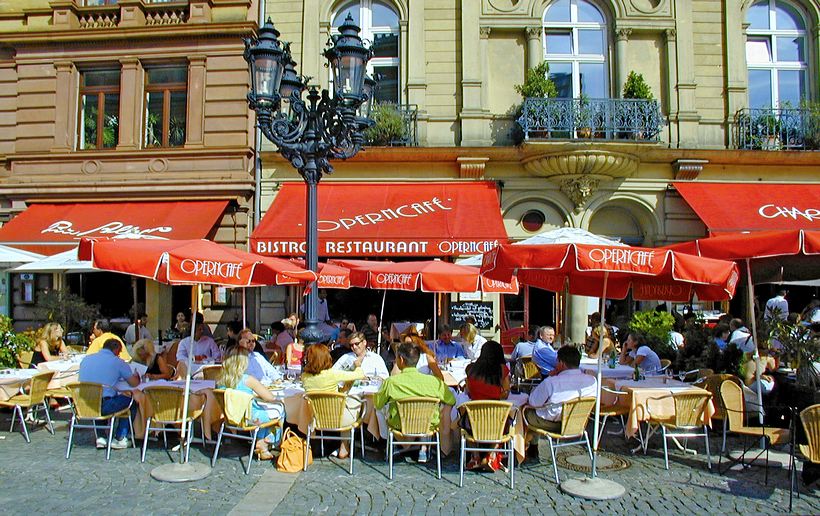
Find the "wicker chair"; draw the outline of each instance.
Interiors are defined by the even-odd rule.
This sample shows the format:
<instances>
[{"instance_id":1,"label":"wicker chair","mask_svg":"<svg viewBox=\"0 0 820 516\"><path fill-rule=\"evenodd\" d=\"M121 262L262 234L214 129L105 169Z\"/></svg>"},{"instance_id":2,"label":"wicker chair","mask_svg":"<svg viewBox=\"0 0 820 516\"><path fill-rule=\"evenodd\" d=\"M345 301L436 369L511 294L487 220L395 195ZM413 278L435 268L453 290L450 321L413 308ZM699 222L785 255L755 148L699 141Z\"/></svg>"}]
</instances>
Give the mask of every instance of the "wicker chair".
<instances>
[{"instance_id":1,"label":"wicker chair","mask_svg":"<svg viewBox=\"0 0 820 516\"><path fill-rule=\"evenodd\" d=\"M629 413L630 408L628 404L628 392L614 390L602 385L601 390L609 393L615 395L615 399L613 403L600 406L600 411L601 421L599 427L598 442L600 443L603 436L606 424L608 418L613 417L619 418L621 423L623 433L626 440L626 431L625 418Z\"/></svg>"},{"instance_id":2,"label":"wicker chair","mask_svg":"<svg viewBox=\"0 0 820 516\"><path fill-rule=\"evenodd\" d=\"M269 361L272 365L277 366L284 364L284 357L283 353L279 350L274 350L270 352Z\"/></svg>"},{"instance_id":3,"label":"wicker chair","mask_svg":"<svg viewBox=\"0 0 820 516\"><path fill-rule=\"evenodd\" d=\"M389 428L387 449L389 470L388 479L393 480L393 455L394 445L399 444L410 446L436 445L437 477L441 480L441 460L439 427L431 424L434 415L440 408L440 402L437 398L425 397L410 397L393 401L397 408L401 425L399 429Z\"/></svg>"},{"instance_id":4,"label":"wicker chair","mask_svg":"<svg viewBox=\"0 0 820 516\"><path fill-rule=\"evenodd\" d=\"M223 414L224 419L221 425L211 463L212 468L217 461L222 440L226 429L231 432L230 437L236 439L248 441L251 443L249 456L244 471L246 475L248 474L253 460L253 456L259 431L265 428L279 427L281 432L284 423L282 419L273 420L263 424L256 425L244 419L240 421L234 420L229 416L230 410L226 410L225 393L227 389L217 389L213 391L217 402ZM282 405L282 414L285 413L284 405ZM243 433L248 433L251 435L240 435Z\"/></svg>"},{"instance_id":5,"label":"wicker chair","mask_svg":"<svg viewBox=\"0 0 820 516\"><path fill-rule=\"evenodd\" d=\"M660 359L660 361L661 367L657 370L655 372L656 374L661 373L661 374L665 372L671 365L672 361L669 359Z\"/></svg>"},{"instance_id":6,"label":"wicker chair","mask_svg":"<svg viewBox=\"0 0 820 516\"><path fill-rule=\"evenodd\" d=\"M342 420L347 400L350 395L338 392L308 392L304 397L312 411L313 416L307 428L305 454L310 450L310 442L312 438L320 439L322 446L322 453L324 454L324 440L343 441L349 440L350 447L349 454L349 474L353 474L353 466L355 434L356 428L360 429L361 447L362 457L364 457L364 432L361 426L364 408L363 401L356 418L350 425L342 425ZM324 432L349 433L349 436L325 436ZM307 470L308 460L306 455L303 470ZM313 434L319 432L318 436Z\"/></svg>"},{"instance_id":7,"label":"wicker chair","mask_svg":"<svg viewBox=\"0 0 820 516\"><path fill-rule=\"evenodd\" d=\"M197 374L201 374L204 380L216 381L222 372L222 365L206 365L199 370Z\"/></svg>"},{"instance_id":8,"label":"wicker chair","mask_svg":"<svg viewBox=\"0 0 820 516\"><path fill-rule=\"evenodd\" d=\"M108 441L105 459L109 461L114 429L115 419L124 417L128 419L131 430L132 445L136 447L133 434L133 423L131 419L130 409L131 405L115 413L103 415L101 411L103 393L105 385L87 382L75 382L66 386L71 395L72 403L72 416L69 428L69 434L66 452L66 459L69 459L73 442L74 430L78 428L93 429L108 429ZM89 420L92 424L81 424L80 420ZM98 423L106 422L105 426L99 426Z\"/></svg>"},{"instance_id":9,"label":"wicker chair","mask_svg":"<svg viewBox=\"0 0 820 516\"><path fill-rule=\"evenodd\" d=\"M808 444L799 444L799 450L809 462L820 464L820 404L816 404L808 407L800 412L800 418L807 438Z\"/></svg>"},{"instance_id":10,"label":"wicker chair","mask_svg":"<svg viewBox=\"0 0 820 516\"><path fill-rule=\"evenodd\" d=\"M186 425L187 437L185 443L181 443L185 448L185 460L188 460L193 433L193 424L195 420L200 419L200 426L204 437L204 427L200 417L202 413L201 409L191 410L189 406L187 415L183 416L184 388L160 385L144 387L143 392L153 411L153 415L147 418L141 457L141 462L145 461L149 432L154 431L163 432L163 438L167 432L182 433L182 425ZM157 426L152 426L153 421ZM173 425L169 428L165 425Z\"/></svg>"},{"instance_id":11,"label":"wicker chair","mask_svg":"<svg viewBox=\"0 0 820 516\"><path fill-rule=\"evenodd\" d=\"M531 356L522 357L517 360L513 370L514 372L514 384L519 391L524 390L530 390L539 384L541 380L541 372L537 364L533 361Z\"/></svg>"},{"instance_id":12,"label":"wicker chair","mask_svg":"<svg viewBox=\"0 0 820 516\"><path fill-rule=\"evenodd\" d=\"M553 462L553 466L556 483L560 486L560 480L558 472L555 449L563 447L582 444L586 445L590 458L592 462L592 451L586 429L587 424L595 405L595 397L581 397L559 404L550 404L543 407L525 407L524 411L540 408L562 406L560 433L553 432L532 426L528 426L528 432L547 437Z\"/></svg>"},{"instance_id":13,"label":"wicker chair","mask_svg":"<svg viewBox=\"0 0 820 516\"><path fill-rule=\"evenodd\" d=\"M29 394L22 393L14 395L5 401L0 401L0 406L13 408L14 414L11 421L10 432L13 432L15 421L15 416L19 417L22 429L21 431L27 443L30 443L30 439L22 408L36 411L38 409L42 409L45 413L48 431L54 436L54 429L52 424L48 407L48 403L45 398L48 385L55 372L43 372L31 376Z\"/></svg>"},{"instance_id":14,"label":"wicker chair","mask_svg":"<svg viewBox=\"0 0 820 516\"><path fill-rule=\"evenodd\" d=\"M731 380L739 386L742 383L738 377L730 374L714 374L707 375L695 381L694 384L708 391L712 394L712 398L715 411L712 417L712 421L719 420L722 424L722 436L721 453L725 453L726 442L726 438L728 430L728 422L724 414L723 405L721 401L720 391L720 387L723 382L727 380Z\"/></svg>"},{"instance_id":15,"label":"wicker chair","mask_svg":"<svg viewBox=\"0 0 820 516\"><path fill-rule=\"evenodd\" d=\"M728 423L728 432L744 435L744 450L738 459L733 459L729 464L739 463L744 464L745 455L759 438L765 438L765 449L748 463L749 464L766 452L766 464L765 483L768 479L768 464L769 450L772 445L778 445L790 442L793 433L790 429L760 426L746 426L746 405L741 387L731 380L726 380L720 386L720 394L722 409ZM754 437L752 444L747 446L748 437Z\"/></svg>"},{"instance_id":16,"label":"wicker chair","mask_svg":"<svg viewBox=\"0 0 820 516\"><path fill-rule=\"evenodd\" d=\"M31 367L31 363L33 358L33 351L22 351L17 354L17 359L20 369L27 369Z\"/></svg>"},{"instance_id":17,"label":"wicker chair","mask_svg":"<svg viewBox=\"0 0 820 516\"><path fill-rule=\"evenodd\" d=\"M512 403L503 401L469 401L458 407L462 417L466 417L470 425L470 431L461 428L460 474L459 486L463 488L463 483L466 455L467 451L497 451L508 456L510 480L510 488L514 490L514 465L515 461L514 438L514 428L511 423L506 434L504 430L512 411L514 419L517 415L517 408L513 408ZM468 442L473 444L473 447L467 447ZM495 447L502 444L503 448Z\"/></svg>"},{"instance_id":18,"label":"wicker chair","mask_svg":"<svg viewBox=\"0 0 820 516\"><path fill-rule=\"evenodd\" d=\"M669 470L668 450L667 439L681 437L704 437L708 468L711 472L711 458L709 444L708 426L704 422L704 413L711 399L711 394L696 392L681 392L660 398L648 398L646 405L647 412L649 417L648 421L650 425L654 424L659 426L661 430L663 441L665 468ZM653 401L667 400L670 396L674 400L675 416L662 418L652 414L651 407ZM702 433L697 431L702 429Z\"/></svg>"}]
</instances>

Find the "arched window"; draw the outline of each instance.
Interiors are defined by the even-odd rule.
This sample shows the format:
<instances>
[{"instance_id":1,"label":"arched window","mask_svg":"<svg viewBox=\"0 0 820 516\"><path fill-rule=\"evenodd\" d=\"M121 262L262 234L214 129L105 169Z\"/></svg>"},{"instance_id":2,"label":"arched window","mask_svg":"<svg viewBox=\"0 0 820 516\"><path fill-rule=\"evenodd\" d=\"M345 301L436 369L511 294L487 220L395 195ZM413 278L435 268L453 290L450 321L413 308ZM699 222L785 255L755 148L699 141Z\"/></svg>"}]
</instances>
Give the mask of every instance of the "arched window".
<instances>
[{"instance_id":1,"label":"arched window","mask_svg":"<svg viewBox=\"0 0 820 516\"><path fill-rule=\"evenodd\" d=\"M746 55L748 70L748 82L749 108L778 107L787 102L796 108L807 93L807 38L805 18L796 6L783 0L759 0L750 6L747 13L747 21L749 25L747 32Z\"/></svg>"},{"instance_id":2,"label":"arched window","mask_svg":"<svg viewBox=\"0 0 820 516\"><path fill-rule=\"evenodd\" d=\"M388 3L376 0L359 0L352 2L344 3L336 12L333 18L332 26L335 34L349 13L355 22L362 30L360 37L371 42L374 55L368 66L368 74L378 81L376 96L376 102L392 102L398 104L400 99L399 50L399 16L396 10Z\"/></svg>"},{"instance_id":3,"label":"arched window","mask_svg":"<svg viewBox=\"0 0 820 516\"><path fill-rule=\"evenodd\" d=\"M607 57L608 51L607 25L605 17L599 8L588 0L556 0L547 7L543 17L544 36L543 38L545 59L549 65L549 76L555 82L560 98L576 98L584 95L590 98L609 98L609 83Z\"/></svg>"}]
</instances>

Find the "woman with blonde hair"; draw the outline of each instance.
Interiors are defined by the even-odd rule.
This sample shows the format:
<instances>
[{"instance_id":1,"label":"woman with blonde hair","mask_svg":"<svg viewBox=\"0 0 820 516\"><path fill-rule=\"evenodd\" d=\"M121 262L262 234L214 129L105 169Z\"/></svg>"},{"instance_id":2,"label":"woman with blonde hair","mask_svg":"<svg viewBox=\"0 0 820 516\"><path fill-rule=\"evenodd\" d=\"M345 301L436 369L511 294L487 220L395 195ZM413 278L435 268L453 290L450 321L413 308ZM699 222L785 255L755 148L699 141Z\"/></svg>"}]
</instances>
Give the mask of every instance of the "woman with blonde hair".
<instances>
[{"instance_id":1,"label":"woman with blonde hair","mask_svg":"<svg viewBox=\"0 0 820 516\"><path fill-rule=\"evenodd\" d=\"M60 359L59 354L67 354L67 348L63 339L64 330L60 324L55 322L49 322L38 331L32 357L31 366L34 367L40 363Z\"/></svg>"},{"instance_id":2,"label":"woman with blonde hair","mask_svg":"<svg viewBox=\"0 0 820 516\"><path fill-rule=\"evenodd\" d=\"M601 326L597 325L592 328L589 338L587 336L586 347L587 356L591 358L597 358L598 356L599 345L601 344ZM607 357L613 351L617 353L616 347L611 337L609 328L604 325L603 332L603 339L602 352L604 357Z\"/></svg>"},{"instance_id":3,"label":"woman with blonde hair","mask_svg":"<svg viewBox=\"0 0 820 516\"><path fill-rule=\"evenodd\" d=\"M254 396L251 407L251 419L254 424L263 424L278 419L284 420L285 415L283 406L272 393L255 378L247 374L248 362L248 350L237 346L230 351L222 364L222 371L216 382L218 388L234 389ZM270 452L270 448L275 446L281 436L271 434L269 427L259 430L256 450L259 460L270 460L274 457Z\"/></svg>"},{"instance_id":4,"label":"woman with blonde hair","mask_svg":"<svg viewBox=\"0 0 820 516\"><path fill-rule=\"evenodd\" d=\"M472 360L478 359L481 353L482 346L487 342L487 339L480 335L476 326L470 323L466 323L461 326L459 334L462 342L466 357Z\"/></svg>"},{"instance_id":5,"label":"woman with blonde hair","mask_svg":"<svg viewBox=\"0 0 820 516\"><path fill-rule=\"evenodd\" d=\"M140 339L133 345L133 360L146 366L147 368L144 377L151 380L166 379L171 379L173 375L173 369L168 364L162 355L156 353L153 342L149 339Z\"/></svg>"}]
</instances>

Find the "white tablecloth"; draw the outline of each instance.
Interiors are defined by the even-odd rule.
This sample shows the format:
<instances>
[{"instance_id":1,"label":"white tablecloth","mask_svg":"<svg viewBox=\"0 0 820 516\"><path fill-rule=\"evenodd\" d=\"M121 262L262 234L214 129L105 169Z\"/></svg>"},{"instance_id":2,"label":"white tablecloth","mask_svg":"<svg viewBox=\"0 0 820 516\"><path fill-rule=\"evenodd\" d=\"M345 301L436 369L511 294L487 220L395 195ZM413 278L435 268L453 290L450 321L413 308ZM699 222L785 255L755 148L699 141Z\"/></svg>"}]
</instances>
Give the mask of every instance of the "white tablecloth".
<instances>
[{"instance_id":1,"label":"white tablecloth","mask_svg":"<svg viewBox=\"0 0 820 516\"><path fill-rule=\"evenodd\" d=\"M602 377L607 378L623 379L632 378L634 374L634 367L627 365L617 364L614 368L610 368L606 360L601 363L601 371ZM597 369L598 365L597 359L585 357L581 359L580 369L585 373L593 375L597 375Z\"/></svg>"},{"instance_id":2,"label":"white tablecloth","mask_svg":"<svg viewBox=\"0 0 820 516\"><path fill-rule=\"evenodd\" d=\"M63 372L74 368L78 368L80 364L86 355L84 354L77 354L79 355L74 355L66 359L48 361L38 364L37 368L41 370L48 371Z\"/></svg>"}]
</instances>

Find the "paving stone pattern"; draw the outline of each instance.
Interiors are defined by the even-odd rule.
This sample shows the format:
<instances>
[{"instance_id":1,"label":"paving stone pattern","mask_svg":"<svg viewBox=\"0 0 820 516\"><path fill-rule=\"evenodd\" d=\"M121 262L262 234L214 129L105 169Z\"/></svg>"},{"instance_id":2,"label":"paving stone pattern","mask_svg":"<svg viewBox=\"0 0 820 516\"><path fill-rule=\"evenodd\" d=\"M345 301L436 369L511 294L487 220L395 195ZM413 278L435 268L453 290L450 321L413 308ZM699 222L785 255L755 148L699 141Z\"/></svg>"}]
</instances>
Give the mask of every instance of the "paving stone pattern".
<instances>
[{"instance_id":1,"label":"paving stone pattern","mask_svg":"<svg viewBox=\"0 0 820 516\"><path fill-rule=\"evenodd\" d=\"M368 453L366 462L356 458L354 477L347 474L347 462L318 458L307 472L300 474L277 507L270 507L270 513L279 515L330 514L565 514L596 513L623 514L765 514L786 513L788 506L788 481L785 469L770 468L768 485L764 485L764 470L756 467L722 475L707 471L701 443L693 446L700 452L696 457L672 451L669 471L665 471L659 438L653 441L648 455L631 455L620 437L606 435L603 448L628 457L632 464L628 469L601 475L625 485L628 495L615 501L597 502L579 500L560 493L554 482L547 444L540 443L540 461L529 460L516 471L516 490L510 491L506 475L467 472L464 487L459 489L457 455L443 460L443 480L435 479L435 461L423 465L397 460L393 482L387 480L387 469L381 454ZM255 485L287 488L287 483L268 482L273 465L255 463L249 476L244 476L237 456L248 448L230 445L210 476L199 483L169 484L154 481L149 474L153 467L171 461L156 443L150 444L146 463L140 464L138 449L112 450L111 462L104 461L104 451L94 449L90 431L81 431L69 461L64 458L68 424L59 421L55 437L40 428L32 433L32 443L27 445L19 433L8 434L8 414L1 413L0 422L0 494L0 513L7 514L226 514L235 509L254 507L253 513L263 513L245 497ZM814 490L803 488L799 499L795 498L794 514L820 514L820 499ZM211 454L193 447L190 460L204 463ZM567 469L559 469L562 479L580 475ZM713 436L713 449L719 446L719 439Z\"/></svg>"}]
</instances>

